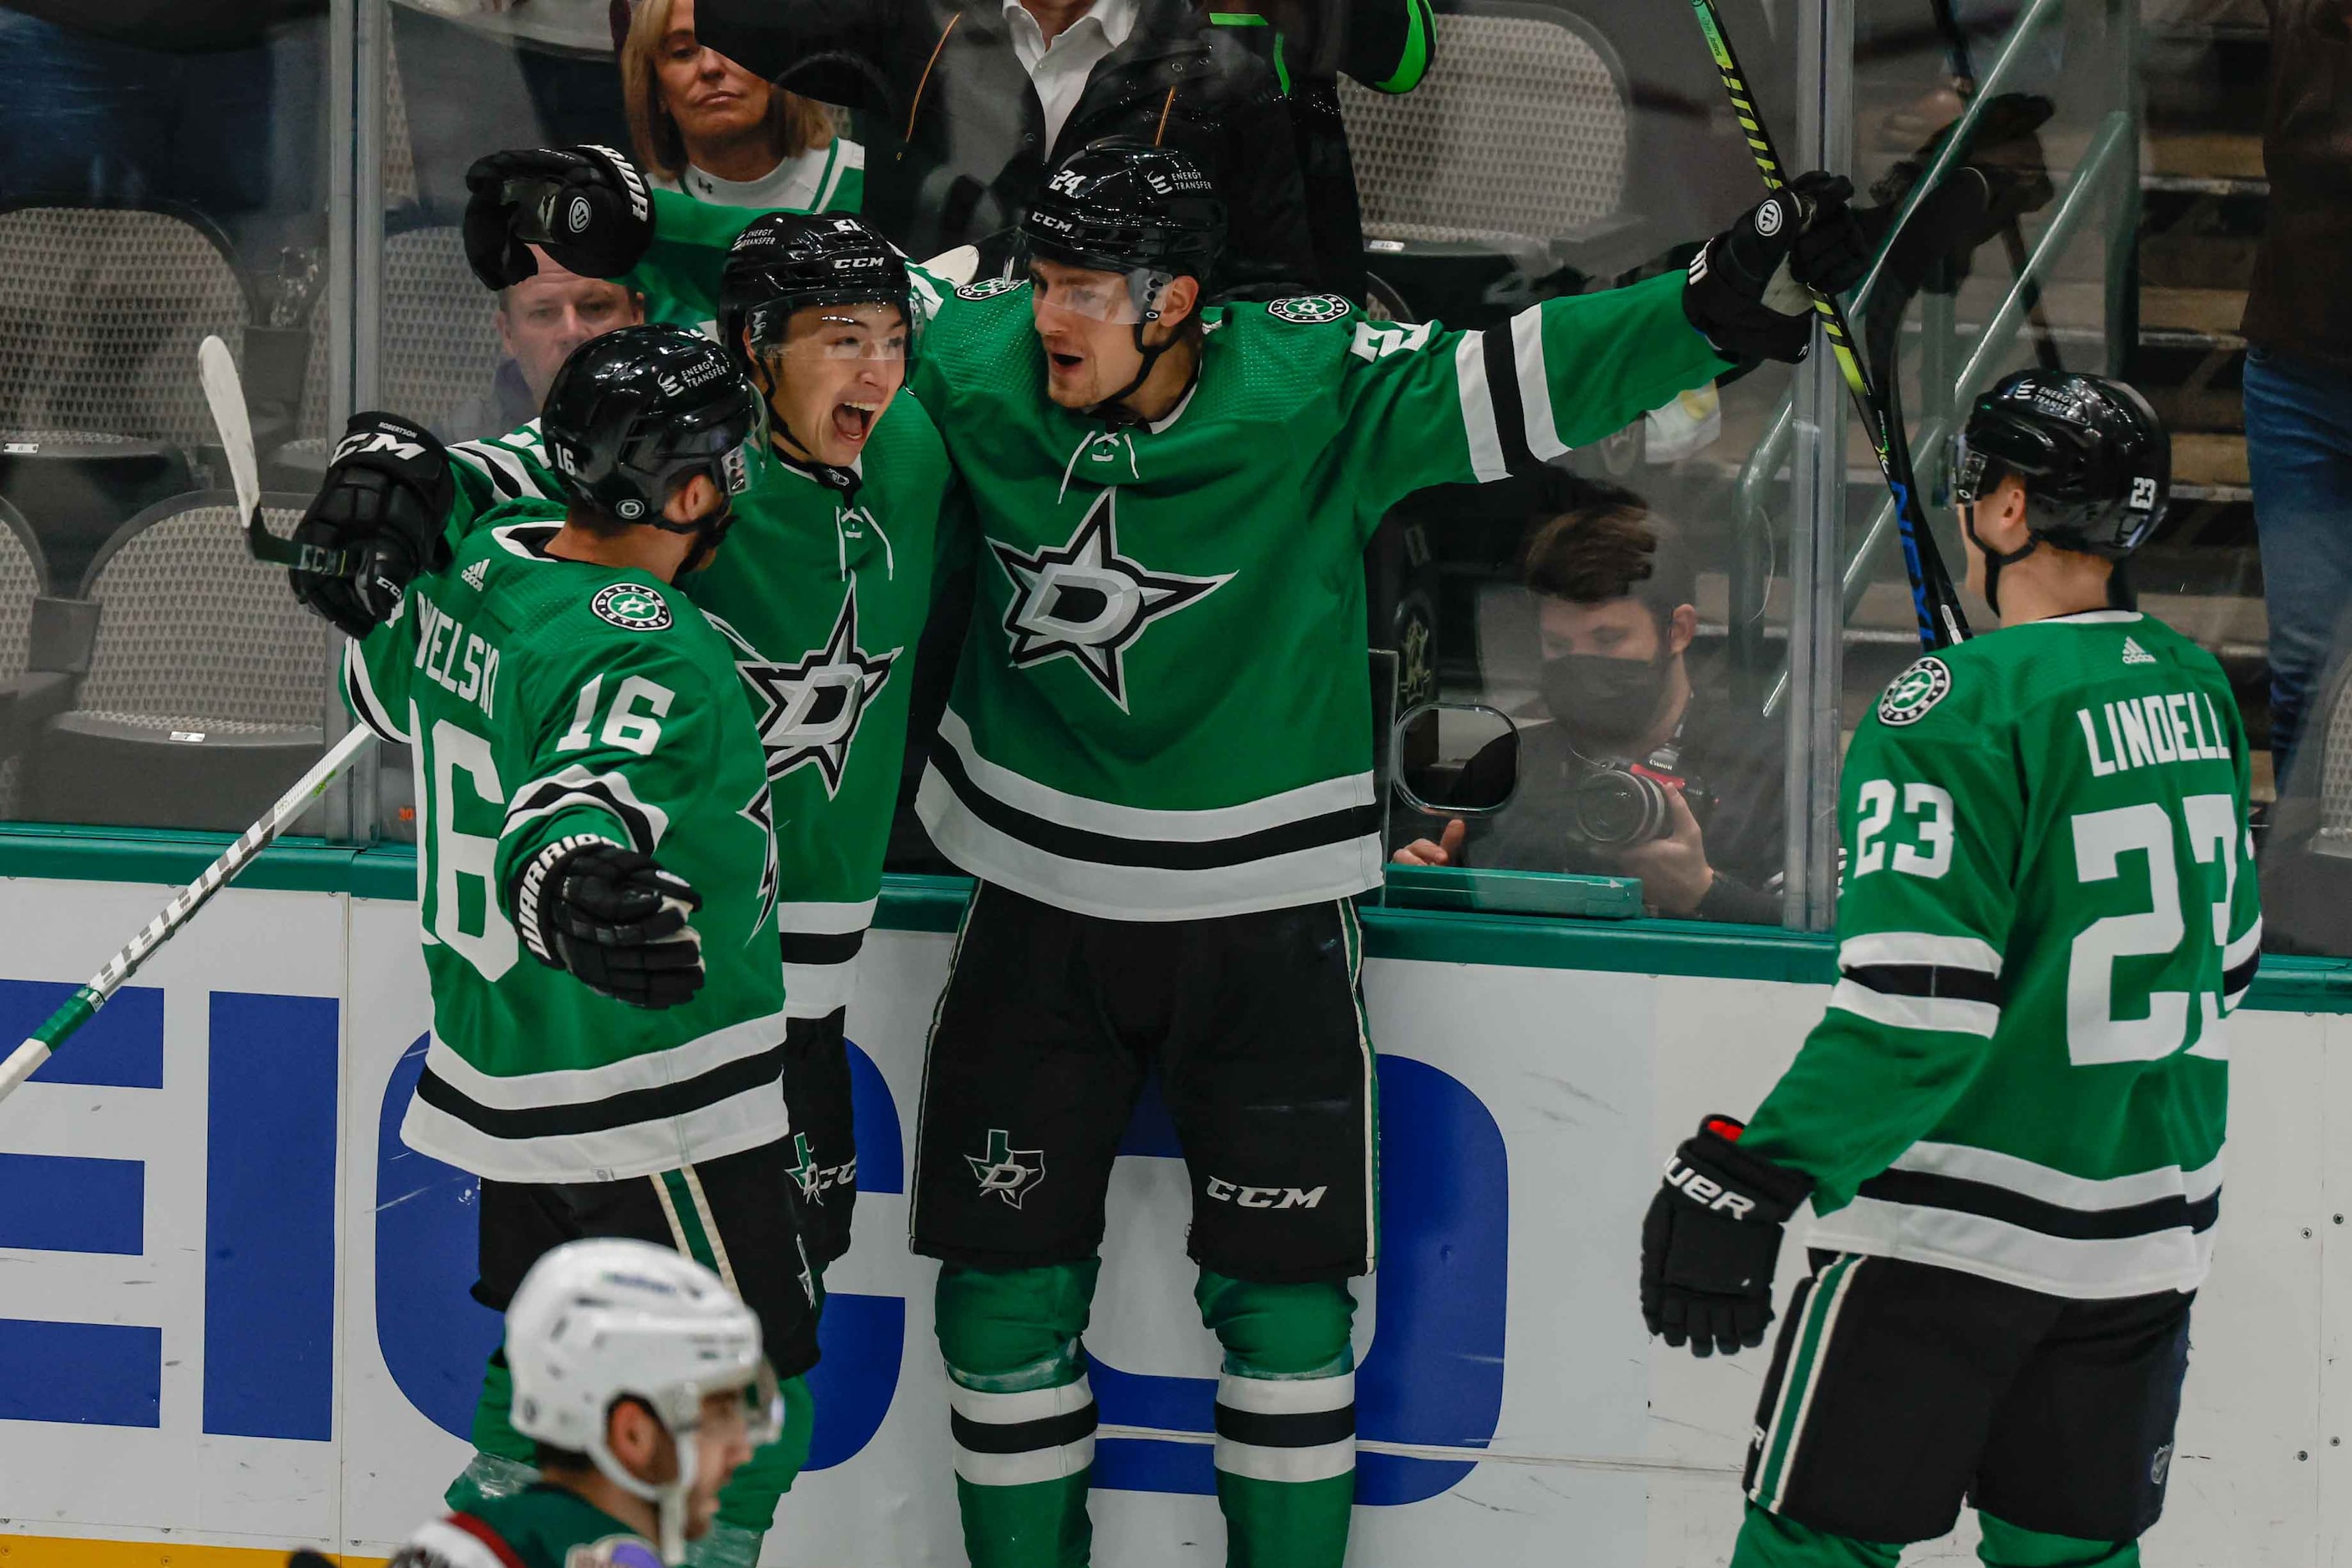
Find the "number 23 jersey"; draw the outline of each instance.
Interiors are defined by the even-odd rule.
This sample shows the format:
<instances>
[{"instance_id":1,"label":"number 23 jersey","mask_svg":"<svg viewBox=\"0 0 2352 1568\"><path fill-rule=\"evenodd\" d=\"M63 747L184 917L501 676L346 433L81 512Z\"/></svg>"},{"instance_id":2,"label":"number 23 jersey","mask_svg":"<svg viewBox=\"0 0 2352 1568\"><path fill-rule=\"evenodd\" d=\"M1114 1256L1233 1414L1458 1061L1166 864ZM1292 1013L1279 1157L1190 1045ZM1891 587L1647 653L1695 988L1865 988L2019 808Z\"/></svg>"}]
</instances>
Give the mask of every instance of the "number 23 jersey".
<instances>
[{"instance_id":1,"label":"number 23 jersey","mask_svg":"<svg viewBox=\"0 0 2352 1568\"><path fill-rule=\"evenodd\" d=\"M2261 933L2248 811L2249 747L2226 678L2210 656L2153 618L2112 609L2030 623L1922 658L1891 684L1860 727L1843 766L1841 817L1846 865L1838 913L1840 978L1822 1019L1750 1123L1742 1146L1815 1178L1813 1247L1940 1265L2069 1298L2103 1299L2196 1288L2206 1273L2218 1209L2227 1102L2226 1021L2255 973Z\"/></svg>"},{"instance_id":2,"label":"number 23 jersey","mask_svg":"<svg viewBox=\"0 0 2352 1568\"><path fill-rule=\"evenodd\" d=\"M577 1183L654 1173L769 1143L789 1131L781 1092L783 989L775 924L776 872L766 773L728 643L683 594L641 573L546 556L562 513L553 503L521 501L493 510L443 571L413 584L394 616L345 653L344 694L360 719L386 738L410 743L417 776L420 918L435 1010L428 1058L401 1131L408 1146L488 1178L518 1183ZM707 981L690 1002L661 1011L627 1006L533 959L520 942L505 898L520 869L551 843L584 834L648 854L702 895L694 915Z\"/></svg>"}]
</instances>

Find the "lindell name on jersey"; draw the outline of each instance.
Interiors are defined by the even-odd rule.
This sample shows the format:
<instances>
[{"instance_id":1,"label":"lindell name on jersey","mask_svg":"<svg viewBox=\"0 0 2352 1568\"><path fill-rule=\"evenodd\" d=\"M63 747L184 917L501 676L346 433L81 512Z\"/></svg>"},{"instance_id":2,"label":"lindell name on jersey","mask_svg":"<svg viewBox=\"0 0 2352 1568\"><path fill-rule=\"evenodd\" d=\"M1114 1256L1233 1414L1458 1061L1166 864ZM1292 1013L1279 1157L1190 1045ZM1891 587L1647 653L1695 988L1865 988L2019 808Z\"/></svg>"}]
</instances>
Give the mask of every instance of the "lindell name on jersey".
<instances>
[{"instance_id":1,"label":"lindell name on jersey","mask_svg":"<svg viewBox=\"0 0 2352 1568\"><path fill-rule=\"evenodd\" d=\"M2201 694L2172 693L2107 702L2102 710L2077 709L2092 773L2099 777L2155 764L2230 760L2227 734L2209 698ZM2102 752L2102 711L2106 751Z\"/></svg>"}]
</instances>

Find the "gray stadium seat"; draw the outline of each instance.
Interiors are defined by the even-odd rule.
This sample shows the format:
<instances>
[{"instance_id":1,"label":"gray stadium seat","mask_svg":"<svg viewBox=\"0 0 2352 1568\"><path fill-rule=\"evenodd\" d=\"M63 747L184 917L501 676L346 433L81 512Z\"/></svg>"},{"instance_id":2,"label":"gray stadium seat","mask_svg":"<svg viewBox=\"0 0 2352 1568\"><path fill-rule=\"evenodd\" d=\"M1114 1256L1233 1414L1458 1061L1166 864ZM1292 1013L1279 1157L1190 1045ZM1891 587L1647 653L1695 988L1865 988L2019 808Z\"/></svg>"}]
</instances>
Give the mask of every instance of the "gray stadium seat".
<instances>
[{"instance_id":1,"label":"gray stadium seat","mask_svg":"<svg viewBox=\"0 0 2352 1568\"><path fill-rule=\"evenodd\" d=\"M32 669L30 647L37 605L48 593L47 575L39 545L25 518L0 500L0 820L16 816L21 773L17 754L19 740L43 719L55 713L69 679Z\"/></svg>"},{"instance_id":2,"label":"gray stadium seat","mask_svg":"<svg viewBox=\"0 0 2352 1568\"><path fill-rule=\"evenodd\" d=\"M1370 268L1398 282L1401 257L1436 250L1507 255L1528 278L1539 278L1566 263L1602 277L1644 259L1627 198L1631 120L1625 75L1608 42L1581 17L1562 10L1502 0L1473 0L1458 13L1437 16L1436 66L1418 89L1403 97L1379 94L1343 78L1339 89L1360 198Z\"/></svg>"},{"instance_id":3,"label":"gray stadium seat","mask_svg":"<svg viewBox=\"0 0 2352 1568\"><path fill-rule=\"evenodd\" d=\"M0 209L0 431L90 434L141 438L190 450L213 441L210 419L194 371L197 344L207 334L219 334L238 353L249 309L225 237L190 215L135 208L26 205Z\"/></svg>"},{"instance_id":4,"label":"gray stadium seat","mask_svg":"<svg viewBox=\"0 0 2352 1568\"><path fill-rule=\"evenodd\" d=\"M100 612L74 706L47 724L27 759L26 814L42 820L236 830L247 826L322 752L331 629L295 603L280 573L248 558L232 494L215 491L188 494L149 509L124 525L93 562L80 594ZM275 532L289 532L305 502L299 496L264 496L265 515Z\"/></svg>"}]
</instances>

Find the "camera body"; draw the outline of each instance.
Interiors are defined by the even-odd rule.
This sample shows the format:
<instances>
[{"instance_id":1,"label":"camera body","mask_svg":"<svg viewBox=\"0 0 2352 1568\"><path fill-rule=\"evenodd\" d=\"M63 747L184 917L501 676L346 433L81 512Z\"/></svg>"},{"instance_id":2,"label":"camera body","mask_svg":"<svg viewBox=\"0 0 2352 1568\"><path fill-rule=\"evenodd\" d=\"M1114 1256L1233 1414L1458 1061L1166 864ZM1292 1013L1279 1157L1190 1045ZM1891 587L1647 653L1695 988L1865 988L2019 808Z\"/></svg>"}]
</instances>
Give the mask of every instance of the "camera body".
<instances>
[{"instance_id":1,"label":"camera body","mask_svg":"<svg viewBox=\"0 0 2352 1568\"><path fill-rule=\"evenodd\" d=\"M1678 787L1696 816L1705 821L1713 799L1696 780L1665 772L1647 763L1589 762L1569 788L1568 837L1571 842L1600 848L1626 848L1670 836L1672 829L1671 795Z\"/></svg>"}]
</instances>

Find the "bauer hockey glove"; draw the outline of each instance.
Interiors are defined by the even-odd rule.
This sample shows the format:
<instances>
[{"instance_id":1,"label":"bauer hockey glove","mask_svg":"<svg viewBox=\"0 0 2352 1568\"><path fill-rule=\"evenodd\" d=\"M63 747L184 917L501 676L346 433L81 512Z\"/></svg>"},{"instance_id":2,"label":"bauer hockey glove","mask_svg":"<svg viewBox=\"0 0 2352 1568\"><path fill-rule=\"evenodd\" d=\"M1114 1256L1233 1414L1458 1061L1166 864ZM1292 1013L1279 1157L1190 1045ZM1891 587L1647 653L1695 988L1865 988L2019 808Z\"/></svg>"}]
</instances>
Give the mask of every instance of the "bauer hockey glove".
<instances>
[{"instance_id":1,"label":"bauer hockey glove","mask_svg":"<svg viewBox=\"0 0 2352 1568\"><path fill-rule=\"evenodd\" d=\"M299 601L355 638L362 638L392 613L405 587L421 572L436 569L448 559L443 526L456 492L446 448L422 426L383 413L355 414L332 455L320 490L294 531L293 542L326 552L347 552L348 564L335 575L292 568L289 580Z\"/></svg>"},{"instance_id":2,"label":"bauer hockey glove","mask_svg":"<svg viewBox=\"0 0 2352 1568\"><path fill-rule=\"evenodd\" d=\"M629 1005L654 1010L688 1002L701 988L706 978L698 935L688 920L703 900L685 880L659 868L649 857L592 836L574 836L551 844L527 863L514 888L515 923L531 954L546 964L566 970L593 991Z\"/></svg>"},{"instance_id":3,"label":"bauer hockey glove","mask_svg":"<svg viewBox=\"0 0 2352 1568\"><path fill-rule=\"evenodd\" d=\"M647 187L635 167L618 152L589 143L571 148L507 151L478 160L467 171L468 203L462 226L469 266L487 288L500 289L536 274L537 265L526 244L539 244L558 266L584 277L609 279L625 274L642 258L656 233Z\"/></svg>"},{"instance_id":4,"label":"bauer hockey glove","mask_svg":"<svg viewBox=\"0 0 2352 1568\"><path fill-rule=\"evenodd\" d=\"M1838 294L1853 286L1866 271L1872 256L1868 237L1848 205L1853 189L1846 178L1814 171L1773 194L1706 244L1690 263L1683 301L1686 319L1724 358L1738 361L1767 359L1797 363L1810 346L1813 309L1810 288Z\"/></svg>"},{"instance_id":5,"label":"bauer hockey glove","mask_svg":"<svg viewBox=\"0 0 2352 1568\"><path fill-rule=\"evenodd\" d=\"M1664 1182L1650 1206L1643 1226L1640 1290L1643 1313L1649 1331L1677 1349L1687 1342L1695 1357L1759 1346L1773 1316L1769 1295L1785 1223L1812 1189L1810 1178L1741 1150L1737 1143L1744 1124L1727 1116L1709 1116L1667 1163Z\"/></svg>"}]
</instances>

